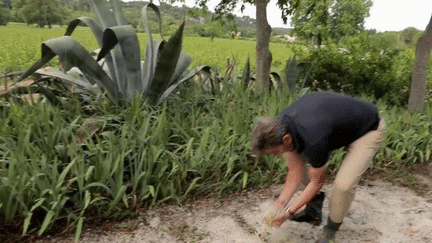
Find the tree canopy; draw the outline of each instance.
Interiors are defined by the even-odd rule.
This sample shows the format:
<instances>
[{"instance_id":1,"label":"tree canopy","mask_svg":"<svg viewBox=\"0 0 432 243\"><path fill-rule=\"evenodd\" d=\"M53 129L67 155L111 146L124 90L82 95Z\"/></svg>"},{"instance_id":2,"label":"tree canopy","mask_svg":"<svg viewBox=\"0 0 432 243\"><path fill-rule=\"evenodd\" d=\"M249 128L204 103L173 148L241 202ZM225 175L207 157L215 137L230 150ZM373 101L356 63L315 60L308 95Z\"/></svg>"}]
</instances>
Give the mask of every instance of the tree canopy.
<instances>
[{"instance_id":1,"label":"tree canopy","mask_svg":"<svg viewBox=\"0 0 432 243\"><path fill-rule=\"evenodd\" d=\"M61 0L13 0L13 7L16 11L18 15L22 20L28 24L36 24L40 27L49 26L50 28L52 24L61 24L67 17L68 12L66 8L62 4Z\"/></svg>"},{"instance_id":2,"label":"tree canopy","mask_svg":"<svg viewBox=\"0 0 432 243\"><path fill-rule=\"evenodd\" d=\"M297 35L306 39L313 40L320 46L322 42L325 38L330 38L338 42L345 36L352 36L364 30L364 24L365 20L369 15L369 11L372 4L371 0L296 0L296 5L292 6L292 17L291 22L294 27L294 31Z\"/></svg>"}]
</instances>

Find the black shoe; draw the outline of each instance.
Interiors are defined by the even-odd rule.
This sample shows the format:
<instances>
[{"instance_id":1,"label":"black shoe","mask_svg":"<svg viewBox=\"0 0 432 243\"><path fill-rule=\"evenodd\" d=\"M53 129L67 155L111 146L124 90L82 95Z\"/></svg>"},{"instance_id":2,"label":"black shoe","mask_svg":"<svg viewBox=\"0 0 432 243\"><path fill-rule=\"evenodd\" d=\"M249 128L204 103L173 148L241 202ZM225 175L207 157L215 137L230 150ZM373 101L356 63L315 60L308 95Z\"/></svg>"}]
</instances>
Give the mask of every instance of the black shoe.
<instances>
[{"instance_id":1,"label":"black shoe","mask_svg":"<svg viewBox=\"0 0 432 243\"><path fill-rule=\"evenodd\" d=\"M336 233L339 229L342 223L338 223L332 222L330 218L328 218L328 221L326 226L324 226L323 233L320 237L315 243L328 243L335 242L335 235Z\"/></svg>"},{"instance_id":2,"label":"black shoe","mask_svg":"<svg viewBox=\"0 0 432 243\"><path fill-rule=\"evenodd\" d=\"M318 226L321 224L322 220L322 212L323 202L325 197L325 193L321 191L306 205L306 208L301 212L293 216L292 220L298 222L306 222L310 224Z\"/></svg>"}]
</instances>

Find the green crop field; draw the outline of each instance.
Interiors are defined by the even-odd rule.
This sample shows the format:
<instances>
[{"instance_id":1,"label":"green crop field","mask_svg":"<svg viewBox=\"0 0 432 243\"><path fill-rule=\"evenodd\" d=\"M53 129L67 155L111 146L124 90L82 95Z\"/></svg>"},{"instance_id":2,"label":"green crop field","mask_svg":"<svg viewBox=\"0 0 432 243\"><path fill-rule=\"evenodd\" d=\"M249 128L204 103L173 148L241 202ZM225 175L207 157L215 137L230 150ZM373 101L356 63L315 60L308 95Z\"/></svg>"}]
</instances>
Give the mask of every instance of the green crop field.
<instances>
[{"instance_id":1,"label":"green crop field","mask_svg":"<svg viewBox=\"0 0 432 243\"><path fill-rule=\"evenodd\" d=\"M7 26L0 26L0 73L24 70L41 57L41 45L45 40L62 36L66 30L66 26L47 28L38 28L34 26L28 26L24 24L10 24ZM235 60L238 65L238 70L242 69L248 56L251 58L251 65L253 70L255 66L255 41L231 39L214 39L199 37L189 37L185 36L183 40L183 51L193 57L193 61L190 68L193 68L199 65L208 65L220 72L225 72L227 65L227 58ZM293 53L289 44L271 43L270 47L273 57L273 68L280 72L283 70L286 59L290 57ZM71 36L90 51L98 48L97 42L89 29L85 27L79 27ZM141 45L142 60L144 56L144 50L147 38L145 33L138 33L138 37ZM160 35L154 34L155 38L161 39ZM50 65L56 65L55 60Z\"/></svg>"}]
</instances>

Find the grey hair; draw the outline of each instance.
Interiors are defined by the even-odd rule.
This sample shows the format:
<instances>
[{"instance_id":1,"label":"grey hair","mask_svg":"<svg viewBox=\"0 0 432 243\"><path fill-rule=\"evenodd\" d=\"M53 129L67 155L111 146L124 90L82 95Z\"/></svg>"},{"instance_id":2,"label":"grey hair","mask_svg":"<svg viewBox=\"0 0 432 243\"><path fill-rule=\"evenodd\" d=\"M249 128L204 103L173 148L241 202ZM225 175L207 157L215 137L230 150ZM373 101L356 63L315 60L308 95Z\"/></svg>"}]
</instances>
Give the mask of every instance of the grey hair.
<instances>
[{"instance_id":1,"label":"grey hair","mask_svg":"<svg viewBox=\"0 0 432 243\"><path fill-rule=\"evenodd\" d=\"M262 153L266 148L270 147L274 147L283 144L283 138L288 132L288 126L283 122L282 118L278 117L264 117L257 120L253 129L252 136L252 141L251 143L252 147L252 151L256 153Z\"/></svg>"}]
</instances>

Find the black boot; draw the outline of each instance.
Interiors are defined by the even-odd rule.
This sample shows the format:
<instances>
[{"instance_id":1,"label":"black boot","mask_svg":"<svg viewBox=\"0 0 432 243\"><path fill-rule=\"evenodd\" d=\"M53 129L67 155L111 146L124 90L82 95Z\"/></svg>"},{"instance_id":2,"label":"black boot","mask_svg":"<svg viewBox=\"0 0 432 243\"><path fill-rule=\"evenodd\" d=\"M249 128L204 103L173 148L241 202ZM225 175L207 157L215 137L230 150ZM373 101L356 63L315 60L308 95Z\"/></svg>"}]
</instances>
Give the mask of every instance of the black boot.
<instances>
[{"instance_id":1,"label":"black boot","mask_svg":"<svg viewBox=\"0 0 432 243\"><path fill-rule=\"evenodd\" d=\"M326 226L324 226L323 234L320 237L315 243L328 243L335 242L335 235L336 233L339 229L342 223L336 223L332 221L331 221L330 217L328 217L328 221Z\"/></svg>"},{"instance_id":2,"label":"black boot","mask_svg":"<svg viewBox=\"0 0 432 243\"><path fill-rule=\"evenodd\" d=\"M293 216L292 220L298 222L305 222L309 223L313 225L320 225L322 221L322 212L323 202L325 197L325 193L321 191L306 205L306 208L301 212Z\"/></svg>"}]
</instances>

